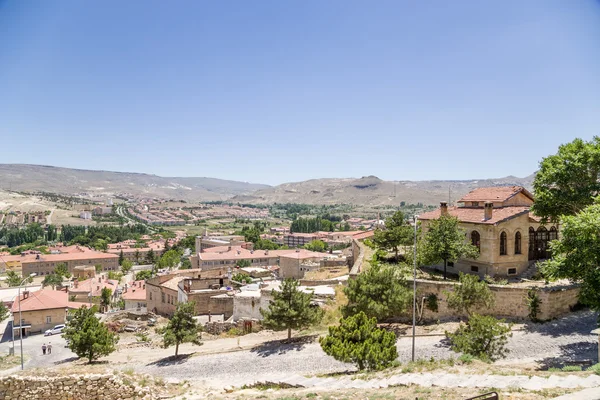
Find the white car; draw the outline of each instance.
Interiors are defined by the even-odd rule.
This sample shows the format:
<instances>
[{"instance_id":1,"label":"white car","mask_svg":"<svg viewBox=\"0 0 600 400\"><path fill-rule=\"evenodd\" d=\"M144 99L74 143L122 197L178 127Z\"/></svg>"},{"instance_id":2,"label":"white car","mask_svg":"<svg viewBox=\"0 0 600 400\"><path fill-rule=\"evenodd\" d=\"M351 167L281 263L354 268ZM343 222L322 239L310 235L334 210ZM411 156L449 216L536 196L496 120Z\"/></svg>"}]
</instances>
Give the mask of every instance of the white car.
<instances>
[{"instance_id":1,"label":"white car","mask_svg":"<svg viewBox=\"0 0 600 400\"><path fill-rule=\"evenodd\" d=\"M64 323L59 325L57 325L51 329L45 331L45 336L50 336L56 334L62 334L65 327Z\"/></svg>"}]
</instances>

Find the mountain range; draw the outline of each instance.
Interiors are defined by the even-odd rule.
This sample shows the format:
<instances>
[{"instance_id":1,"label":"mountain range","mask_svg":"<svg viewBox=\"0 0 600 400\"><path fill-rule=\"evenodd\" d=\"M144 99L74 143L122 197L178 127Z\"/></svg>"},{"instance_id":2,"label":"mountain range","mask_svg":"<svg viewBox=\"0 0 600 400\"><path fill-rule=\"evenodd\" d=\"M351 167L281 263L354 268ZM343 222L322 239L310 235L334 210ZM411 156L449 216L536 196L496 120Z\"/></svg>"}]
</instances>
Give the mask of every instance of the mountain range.
<instances>
[{"instance_id":1,"label":"mountain range","mask_svg":"<svg viewBox=\"0 0 600 400\"><path fill-rule=\"evenodd\" d=\"M37 192L42 191L70 195L96 195L113 196L121 194L183 200L195 202L202 201L229 200L235 202L255 204L284 203L326 204L383 205L395 205L401 202L414 203L435 204L443 200L455 201L471 190L484 186L519 185L531 190L534 174L521 178L510 176L494 179L461 180L445 181L441 180L419 181L385 181L373 176L367 176L360 178L334 178L314 179L300 182L286 183L275 186L202 177L162 177L150 174L86 170L26 164L0 164L0 189L24 192Z\"/></svg>"}]
</instances>

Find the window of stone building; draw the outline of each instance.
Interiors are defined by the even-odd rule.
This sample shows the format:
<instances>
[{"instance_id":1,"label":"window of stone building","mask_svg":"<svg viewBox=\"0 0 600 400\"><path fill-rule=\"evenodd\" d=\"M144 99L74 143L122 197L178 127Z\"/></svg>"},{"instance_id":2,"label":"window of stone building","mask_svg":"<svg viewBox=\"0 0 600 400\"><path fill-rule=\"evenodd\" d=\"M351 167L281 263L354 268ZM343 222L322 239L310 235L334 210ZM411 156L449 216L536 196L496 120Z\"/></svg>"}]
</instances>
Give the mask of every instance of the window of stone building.
<instances>
[{"instance_id":1,"label":"window of stone building","mask_svg":"<svg viewBox=\"0 0 600 400\"><path fill-rule=\"evenodd\" d=\"M165 303L165 293L161 293L161 299L162 303Z\"/></svg>"},{"instance_id":2,"label":"window of stone building","mask_svg":"<svg viewBox=\"0 0 600 400\"><path fill-rule=\"evenodd\" d=\"M515 235L515 254L521 254L521 234L520 232L516 232Z\"/></svg>"},{"instance_id":3,"label":"window of stone building","mask_svg":"<svg viewBox=\"0 0 600 400\"><path fill-rule=\"evenodd\" d=\"M454 262L448 261L447 264L448 267L454 267Z\"/></svg>"},{"instance_id":4,"label":"window of stone building","mask_svg":"<svg viewBox=\"0 0 600 400\"><path fill-rule=\"evenodd\" d=\"M515 268L509 268L508 271L508 275L516 275L517 273L517 269Z\"/></svg>"},{"instance_id":5,"label":"window of stone building","mask_svg":"<svg viewBox=\"0 0 600 400\"><path fill-rule=\"evenodd\" d=\"M479 206L479 202L472 202L472 206L476 207Z\"/></svg>"},{"instance_id":6,"label":"window of stone building","mask_svg":"<svg viewBox=\"0 0 600 400\"><path fill-rule=\"evenodd\" d=\"M506 232L502 232L500 235L500 255L506 255L507 253L507 237Z\"/></svg>"},{"instance_id":7,"label":"window of stone building","mask_svg":"<svg viewBox=\"0 0 600 400\"><path fill-rule=\"evenodd\" d=\"M52 323L51 316L47 316L46 319L46 323L48 324Z\"/></svg>"},{"instance_id":8,"label":"window of stone building","mask_svg":"<svg viewBox=\"0 0 600 400\"><path fill-rule=\"evenodd\" d=\"M471 241L473 246L476 246L480 251L480 236L479 232L475 231L472 231L471 234Z\"/></svg>"},{"instance_id":9,"label":"window of stone building","mask_svg":"<svg viewBox=\"0 0 600 400\"><path fill-rule=\"evenodd\" d=\"M150 292L149 295L149 300L152 300L152 292Z\"/></svg>"},{"instance_id":10,"label":"window of stone building","mask_svg":"<svg viewBox=\"0 0 600 400\"><path fill-rule=\"evenodd\" d=\"M471 272L479 272L479 270L478 266L471 266Z\"/></svg>"}]
</instances>

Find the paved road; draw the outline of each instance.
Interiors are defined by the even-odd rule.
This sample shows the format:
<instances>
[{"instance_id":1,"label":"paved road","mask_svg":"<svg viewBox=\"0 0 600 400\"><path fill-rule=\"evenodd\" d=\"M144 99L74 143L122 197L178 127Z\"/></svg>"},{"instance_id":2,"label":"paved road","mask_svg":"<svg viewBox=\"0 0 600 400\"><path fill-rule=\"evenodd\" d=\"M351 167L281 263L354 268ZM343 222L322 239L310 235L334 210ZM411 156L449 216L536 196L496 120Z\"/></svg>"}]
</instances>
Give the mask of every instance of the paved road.
<instances>
[{"instance_id":1,"label":"paved road","mask_svg":"<svg viewBox=\"0 0 600 400\"><path fill-rule=\"evenodd\" d=\"M231 385L234 378L237 385L249 384L258 381L293 375L310 375L351 370L355 369L350 365L341 363L324 354L317 343L281 345L266 344L258 347L253 350L211 355L203 355L175 361L166 360L136 367L137 371L179 380L202 380L207 386L220 387ZM525 331L515 331L508 345L510 352L504 363L525 362L537 361L548 366L559 365L566 361L590 359L597 363L597 337L589 332L596 327L596 314L586 310L563 319L543 324L532 325ZM418 337L416 341L416 354L418 359L428 359L432 357L439 359L458 356L450 350L445 338L439 336L431 337ZM400 338L397 344L400 362L410 361L411 349L411 338Z\"/></svg>"}]
</instances>

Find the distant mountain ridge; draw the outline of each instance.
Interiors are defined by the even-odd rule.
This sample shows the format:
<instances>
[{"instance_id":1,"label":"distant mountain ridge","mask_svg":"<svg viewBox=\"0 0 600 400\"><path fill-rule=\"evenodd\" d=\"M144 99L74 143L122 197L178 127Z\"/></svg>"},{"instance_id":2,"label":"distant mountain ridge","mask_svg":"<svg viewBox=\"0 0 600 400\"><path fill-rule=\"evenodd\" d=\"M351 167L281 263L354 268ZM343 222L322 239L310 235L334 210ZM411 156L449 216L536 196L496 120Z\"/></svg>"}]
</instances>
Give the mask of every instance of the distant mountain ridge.
<instances>
[{"instance_id":1,"label":"distant mountain ridge","mask_svg":"<svg viewBox=\"0 0 600 400\"><path fill-rule=\"evenodd\" d=\"M259 190L250 195L242 195L234 196L231 200L243 203L262 204L275 203L337 204L342 203L361 205L395 205L401 202L412 203L437 204L441 201L448 201L455 202L468 192L478 187L516 185L524 187L531 191L535 173L523 178L511 176L496 179L460 180L444 181L440 180L422 181L386 181L374 176L369 176L358 178L313 179L301 182L288 183Z\"/></svg>"},{"instance_id":2,"label":"distant mountain ridge","mask_svg":"<svg viewBox=\"0 0 600 400\"><path fill-rule=\"evenodd\" d=\"M0 164L0 189L27 192L34 192L43 191L71 195L85 193L108 196L125 193L170 199L178 199L190 201L205 201L226 200L236 195L248 194L260 189L268 188L268 185L249 183L212 178L198 177L183 178L179 177L162 177L155 175L140 173L101 171L26 164Z\"/></svg>"},{"instance_id":3,"label":"distant mountain ridge","mask_svg":"<svg viewBox=\"0 0 600 400\"><path fill-rule=\"evenodd\" d=\"M137 173L87 170L26 164L0 164L0 189L27 192L36 192L43 191L71 195L84 194L111 196L118 194L127 194L168 199L184 200L193 202L223 200L252 204L291 203L322 204L348 204L373 206L384 205L396 205L403 201L409 203L437 204L441 201L450 199L453 203L472 189L486 186L519 185L531 190L535 173L523 178L509 176L502 178L473 180L385 181L373 175L360 178L327 178L288 183L274 186L203 177L161 177L156 175Z\"/></svg>"}]
</instances>

